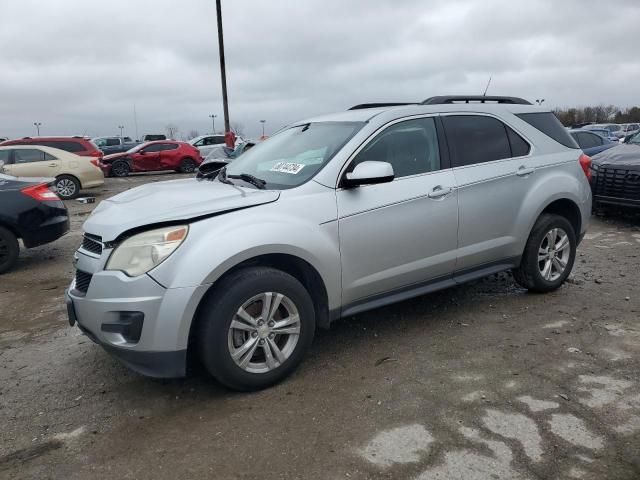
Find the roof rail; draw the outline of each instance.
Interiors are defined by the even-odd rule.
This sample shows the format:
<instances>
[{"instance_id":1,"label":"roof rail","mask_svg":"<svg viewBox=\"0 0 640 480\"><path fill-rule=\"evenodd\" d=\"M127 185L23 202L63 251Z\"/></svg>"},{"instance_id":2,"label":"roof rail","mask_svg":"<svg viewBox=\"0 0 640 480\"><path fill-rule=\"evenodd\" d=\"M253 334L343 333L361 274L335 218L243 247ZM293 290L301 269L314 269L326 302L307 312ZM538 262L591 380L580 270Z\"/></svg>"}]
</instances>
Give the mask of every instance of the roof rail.
<instances>
[{"instance_id":1,"label":"roof rail","mask_svg":"<svg viewBox=\"0 0 640 480\"><path fill-rule=\"evenodd\" d=\"M359 104L352 107L347 110L356 110L372 108L389 107L395 106L416 105L417 103L386 102L388 103L369 103Z\"/></svg>"},{"instance_id":2,"label":"roof rail","mask_svg":"<svg viewBox=\"0 0 640 480\"><path fill-rule=\"evenodd\" d=\"M449 95L445 96L437 96L431 97L420 103L426 105L454 104L455 103L487 103L510 104L533 105L528 101L518 97L499 96L465 95Z\"/></svg>"}]
</instances>

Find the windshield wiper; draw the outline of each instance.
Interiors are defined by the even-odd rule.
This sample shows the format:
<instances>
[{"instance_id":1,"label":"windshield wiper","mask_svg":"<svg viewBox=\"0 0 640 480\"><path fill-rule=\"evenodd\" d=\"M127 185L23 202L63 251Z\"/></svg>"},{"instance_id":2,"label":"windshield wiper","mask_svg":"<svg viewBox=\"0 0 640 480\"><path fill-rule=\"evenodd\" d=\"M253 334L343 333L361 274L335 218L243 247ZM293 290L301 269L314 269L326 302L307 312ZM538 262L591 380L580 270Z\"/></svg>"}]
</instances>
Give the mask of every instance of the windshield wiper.
<instances>
[{"instance_id":1,"label":"windshield wiper","mask_svg":"<svg viewBox=\"0 0 640 480\"><path fill-rule=\"evenodd\" d=\"M223 183L230 185L235 185L234 183L229 180L228 179L226 173L226 167L222 167L219 171L215 171L210 173L203 176L205 178L211 178L215 175L220 182ZM209 175L208 177L206 176Z\"/></svg>"},{"instance_id":2,"label":"windshield wiper","mask_svg":"<svg viewBox=\"0 0 640 480\"><path fill-rule=\"evenodd\" d=\"M239 179L244 181L253 185L259 189L266 189L266 181L250 174L244 173L239 174L235 175L226 175L226 168L225 171L225 178Z\"/></svg>"}]
</instances>

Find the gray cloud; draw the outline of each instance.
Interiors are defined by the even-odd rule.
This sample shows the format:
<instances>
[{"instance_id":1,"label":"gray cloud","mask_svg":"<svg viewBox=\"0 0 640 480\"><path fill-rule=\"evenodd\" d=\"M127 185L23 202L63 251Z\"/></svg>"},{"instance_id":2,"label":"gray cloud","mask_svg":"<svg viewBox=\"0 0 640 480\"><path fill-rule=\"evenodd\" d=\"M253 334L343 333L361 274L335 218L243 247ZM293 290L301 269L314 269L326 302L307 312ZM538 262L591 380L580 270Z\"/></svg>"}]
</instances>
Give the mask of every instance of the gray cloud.
<instances>
[{"instance_id":1,"label":"gray cloud","mask_svg":"<svg viewBox=\"0 0 640 480\"><path fill-rule=\"evenodd\" d=\"M261 117L268 120L268 131L298 119L368 101L412 101L443 93L481 93L490 74L494 76L490 92L546 99L550 106L610 102L624 107L638 102L640 62L635 41L640 5L636 0L620 0L607 4L593 0L533 0L525 2L505 0L394 0L309 0L294 2L287 0L223 0L231 118L244 124L248 134L258 135ZM58 0L52 3L33 0L4 0L0 22L0 135L19 136L33 133L33 121L42 121L45 134L113 134L122 123L129 135L134 135L133 104L138 110L139 134L164 131L165 124L174 123L185 133L191 130L209 131L208 113L217 113L222 126L214 0L171 1L167 0Z\"/></svg>"}]
</instances>

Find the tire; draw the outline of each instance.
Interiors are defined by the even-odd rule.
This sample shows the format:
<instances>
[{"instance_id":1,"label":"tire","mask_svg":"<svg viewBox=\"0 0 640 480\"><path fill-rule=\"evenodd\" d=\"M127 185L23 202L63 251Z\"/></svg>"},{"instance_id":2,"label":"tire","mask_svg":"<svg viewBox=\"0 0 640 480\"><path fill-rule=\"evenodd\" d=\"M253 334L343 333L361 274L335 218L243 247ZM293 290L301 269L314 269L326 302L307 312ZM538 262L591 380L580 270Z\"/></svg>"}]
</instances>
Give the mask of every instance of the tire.
<instances>
[{"instance_id":1,"label":"tire","mask_svg":"<svg viewBox=\"0 0 640 480\"><path fill-rule=\"evenodd\" d=\"M212 376L224 385L234 390L247 391L263 389L280 381L293 372L312 343L315 331L315 313L311 297L302 284L289 274L272 268L254 267L233 272L220 283L202 305L198 319L197 342L201 361ZM256 328L247 321L247 317L257 324L263 321L261 311L264 306L264 293L272 293L271 312L268 317L273 319ZM285 334L270 333L271 327L276 331L291 330ZM284 324L294 318L297 311L298 323ZM240 317L236 314L242 306L246 315ZM250 347L247 354L242 355L242 349ZM281 300L274 310L276 298ZM231 356L234 351L237 355L237 361ZM271 354L271 359L267 358L267 349ZM233 328L232 324L243 328Z\"/></svg>"},{"instance_id":2,"label":"tire","mask_svg":"<svg viewBox=\"0 0 640 480\"><path fill-rule=\"evenodd\" d=\"M196 163L193 159L189 158L185 158L181 161L179 169L180 174L181 173L194 173L197 167Z\"/></svg>"},{"instance_id":3,"label":"tire","mask_svg":"<svg viewBox=\"0 0 640 480\"><path fill-rule=\"evenodd\" d=\"M58 196L63 200L67 200L75 198L80 194L81 186L80 182L77 178L70 175L61 175L56 178L55 184Z\"/></svg>"},{"instance_id":4,"label":"tire","mask_svg":"<svg viewBox=\"0 0 640 480\"><path fill-rule=\"evenodd\" d=\"M0 275L8 271L14 267L18 259L19 253L19 246L17 238L12 232L5 228L0 226Z\"/></svg>"},{"instance_id":5,"label":"tire","mask_svg":"<svg viewBox=\"0 0 640 480\"><path fill-rule=\"evenodd\" d=\"M513 270L514 277L518 284L532 292L544 293L556 290L562 285L571 272L576 257L576 235L572 225L566 218L553 214L544 214L539 217L534 226L527 241L519 267ZM566 244L567 246L561 249L556 247ZM562 241L566 234L566 242Z\"/></svg>"},{"instance_id":6,"label":"tire","mask_svg":"<svg viewBox=\"0 0 640 480\"><path fill-rule=\"evenodd\" d=\"M115 177L124 177L129 175L130 171L130 167L128 162L120 160L121 161L115 161L112 165L111 171L111 175Z\"/></svg>"}]
</instances>

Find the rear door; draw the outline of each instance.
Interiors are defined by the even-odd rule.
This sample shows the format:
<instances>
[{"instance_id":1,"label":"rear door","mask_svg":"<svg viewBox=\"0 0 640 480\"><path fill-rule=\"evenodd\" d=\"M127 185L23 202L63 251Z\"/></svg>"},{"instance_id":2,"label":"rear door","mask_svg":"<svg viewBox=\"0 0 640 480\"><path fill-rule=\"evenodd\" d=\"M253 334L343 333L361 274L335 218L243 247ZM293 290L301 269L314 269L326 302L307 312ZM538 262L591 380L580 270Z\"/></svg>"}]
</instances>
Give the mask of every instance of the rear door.
<instances>
[{"instance_id":1,"label":"rear door","mask_svg":"<svg viewBox=\"0 0 640 480\"><path fill-rule=\"evenodd\" d=\"M445 139L438 135L434 116L397 122L383 129L361 148L349 165L348 172L358 163L371 160L389 162L394 169L395 177L392 182L337 190L338 217L343 287L343 303L352 306L375 301L376 296L398 295L421 288L427 288L429 282L450 280L455 266L457 241L457 196L454 177L445 154L440 154Z\"/></svg>"},{"instance_id":2,"label":"rear door","mask_svg":"<svg viewBox=\"0 0 640 480\"><path fill-rule=\"evenodd\" d=\"M13 149L12 163L5 170L11 175L23 177L55 177L58 173L60 169L60 160L48 153L34 147L35 148L19 148Z\"/></svg>"},{"instance_id":3,"label":"rear door","mask_svg":"<svg viewBox=\"0 0 640 480\"><path fill-rule=\"evenodd\" d=\"M177 144L163 144L162 149L160 153L161 157L160 159L161 163L163 169L168 169L173 170L179 168L181 158L178 151L179 145Z\"/></svg>"},{"instance_id":4,"label":"rear door","mask_svg":"<svg viewBox=\"0 0 640 480\"><path fill-rule=\"evenodd\" d=\"M444 124L456 183L458 187L458 197L459 213L457 274L469 273L477 269L490 268L493 263L502 263L505 259L519 255L520 239L515 234L520 209L535 174L534 164L530 155L531 146L520 134L497 118L488 114L443 114L442 119Z\"/></svg>"}]
</instances>

